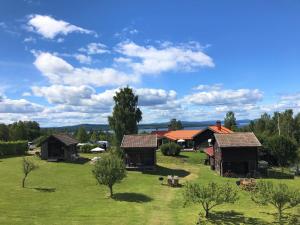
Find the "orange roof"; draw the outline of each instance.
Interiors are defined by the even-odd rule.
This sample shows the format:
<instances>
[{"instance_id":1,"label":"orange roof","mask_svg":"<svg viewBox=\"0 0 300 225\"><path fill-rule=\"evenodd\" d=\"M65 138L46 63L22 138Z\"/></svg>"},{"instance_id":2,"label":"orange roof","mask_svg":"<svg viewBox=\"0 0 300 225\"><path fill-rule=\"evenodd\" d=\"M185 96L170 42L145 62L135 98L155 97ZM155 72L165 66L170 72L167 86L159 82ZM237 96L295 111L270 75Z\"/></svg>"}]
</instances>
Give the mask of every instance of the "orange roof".
<instances>
[{"instance_id":1,"label":"orange roof","mask_svg":"<svg viewBox=\"0 0 300 225\"><path fill-rule=\"evenodd\" d=\"M234 133L234 132L227 128L223 126L222 125L220 130L217 126L213 125L215 126L210 126L207 128L213 131L213 132L221 134L225 134Z\"/></svg>"},{"instance_id":2,"label":"orange roof","mask_svg":"<svg viewBox=\"0 0 300 225\"><path fill-rule=\"evenodd\" d=\"M172 140L177 140L181 139L186 140L192 140L194 137L195 136L201 132L201 130L178 130L174 131L170 131L163 136L165 137Z\"/></svg>"}]
</instances>

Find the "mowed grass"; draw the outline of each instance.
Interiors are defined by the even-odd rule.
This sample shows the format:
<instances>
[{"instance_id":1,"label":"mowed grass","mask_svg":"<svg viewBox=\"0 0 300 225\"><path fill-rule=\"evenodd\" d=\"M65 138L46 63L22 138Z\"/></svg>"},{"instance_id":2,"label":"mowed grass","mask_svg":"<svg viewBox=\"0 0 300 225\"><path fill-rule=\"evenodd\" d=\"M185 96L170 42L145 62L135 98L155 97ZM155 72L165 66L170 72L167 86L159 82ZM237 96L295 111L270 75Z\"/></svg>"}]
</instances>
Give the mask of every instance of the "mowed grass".
<instances>
[{"instance_id":1,"label":"mowed grass","mask_svg":"<svg viewBox=\"0 0 300 225\"><path fill-rule=\"evenodd\" d=\"M178 158L163 156L158 151L158 170L154 172L145 172L129 171L127 177L119 184L114 186L115 199L108 199L108 188L98 185L91 172L92 166L88 162L83 164L63 163L65 162L54 163L43 161L33 156L32 157L39 166L38 170L32 172L29 176L25 188L21 188L22 171L21 164L22 157L0 158L0 224L18 224L27 225L40 224L44 225L65 224L98 224L139 225L146 224L155 225L170 224L187 225L196 223L201 207L197 205L183 207L182 188L171 188L165 185L160 185L159 176L179 175L181 184L187 181L199 182L205 184L210 181L221 182L228 182L235 186L235 179L222 178L201 163L205 157L203 153L185 152ZM240 200L235 204L216 207L213 211L215 220L210 224L272 224L275 211L271 207L259 207L252 202L248 193L240 190ZM285 183L295 188L300 186L300 178L292 180L278 180L272 179L272 181ZM88 154L81 155L90 158L96 155Z\"/></svg>"}]
</instances>

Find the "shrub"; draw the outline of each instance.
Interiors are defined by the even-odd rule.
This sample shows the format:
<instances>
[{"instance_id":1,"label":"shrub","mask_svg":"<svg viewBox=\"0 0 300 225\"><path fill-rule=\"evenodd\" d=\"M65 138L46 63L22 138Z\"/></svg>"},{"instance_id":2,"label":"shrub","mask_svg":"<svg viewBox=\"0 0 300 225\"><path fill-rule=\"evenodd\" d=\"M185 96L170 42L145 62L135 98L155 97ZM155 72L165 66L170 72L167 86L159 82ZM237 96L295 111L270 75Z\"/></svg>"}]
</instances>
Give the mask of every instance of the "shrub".
<instances>
[{"instance_id":1,"label":"shrub","mask_svg":"<svg viewBox=\"0 0 300 225\"><path fill-rule=\"evenodd\" d=\"M0 140L0 156L7 155L23 155L27 152L28 148L28 144L27 141L20 141L2 142Z\"/></svg>"},{"instance_id":2,"label":"shrub","mask_svg":"<svg viewBox=\"0 0 300 225\"><path fill-rule=\"evenodd\" d=\"M33 161L28 158L25 158L24 156L22 163L23 170L24 176L22 180L22 185L23 189L25 187L25 183L26 179L29 174L30 173L34 170L38 168L38 167Z\"/></svg>"},{"instance_id":3,"label":"shrub","mask_svg":"<svg viewBox=\"0 0 300 225\"><path fill-rule=\"evenodd\" d=\"M95 148L99 146L91 144L88 144L80 146L80 152L85 153L90 153L90 149L91 151L94 147Z\"/></svg>"},{"instance_id":4,"label":"shrub","mask_svg":"<svg viewBox=\"0 0 300 225\"><path fill-rule=\"evenodd\" d=\"M161 145L160 149L163 155L170 156L177 156L179 155L181 150L181 146L173 142L169 142L171 143L168 143Z\"/></svg>"}]
</instances>

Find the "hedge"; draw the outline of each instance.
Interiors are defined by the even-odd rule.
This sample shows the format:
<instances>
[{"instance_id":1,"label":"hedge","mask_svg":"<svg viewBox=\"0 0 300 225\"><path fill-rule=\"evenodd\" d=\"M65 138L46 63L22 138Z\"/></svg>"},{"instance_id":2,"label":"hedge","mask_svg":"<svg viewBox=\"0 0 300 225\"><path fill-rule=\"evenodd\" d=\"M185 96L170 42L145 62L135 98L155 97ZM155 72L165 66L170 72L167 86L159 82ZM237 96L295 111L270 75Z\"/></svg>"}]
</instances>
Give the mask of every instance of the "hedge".
<instances>
[{"instance_id":1,"label":"hedge","mask_svg":"<svg viewBox=\"0 0 300 225\"><path fill-rule=\"evenodd\" d=\"M28 142L26 141L14 141L6 142L0 141L0 156L7 155L24 155L28 150Z\"/></svg>"},{"instance_id":2,"label":"hedge","mask_svg":"<svg viewBox=\"0 0 300 225\"><path fill-rule=\"evenodd\" d=\"M167 143L160 146L160 149L163 155L172 156L177 156L179 155L182 148L181 146L173 142L169 142L171 143Z\"/></svg>"}]
</instances>

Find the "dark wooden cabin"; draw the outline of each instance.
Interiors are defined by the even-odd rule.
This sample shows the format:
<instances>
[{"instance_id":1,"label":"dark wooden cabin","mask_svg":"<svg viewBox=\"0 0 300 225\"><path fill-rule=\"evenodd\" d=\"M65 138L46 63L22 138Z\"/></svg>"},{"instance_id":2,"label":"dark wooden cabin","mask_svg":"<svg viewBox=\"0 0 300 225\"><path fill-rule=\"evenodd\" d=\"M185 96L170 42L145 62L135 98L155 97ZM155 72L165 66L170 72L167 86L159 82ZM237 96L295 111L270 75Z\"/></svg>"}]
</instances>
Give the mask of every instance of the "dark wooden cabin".
<instances>
[{"instance_id":1,"label":"dark wooden cabin","mask_svg":"<svg viewBox=\"0 0 300 225\"><path fill-rule=\"evenodd\" d=\"M51 161L60 161L58 160L72 161L76 159L77 157L77 147L78 141L72 137L66 134L53 134L43 141L41 145L41 159Z\"/></svg>"},{"instance_id":2,"label":"dark wooden cabin","mask_svg":"<svg viewBox=\"0 0 300 225\"><path fill-rule=\"evenodd\" d=\"M256 137L253 132L235 132L237 133L223 134L214 134L213 147L213 153L207 149L206 152L209 156L209 161L211 168L216 170L221 176L223 176L229 173L233 173L237 175L245 175L254 173L257 169L258 157L258 150L261 144Z\"/></svg>"},{"instance_id":3,"label":"dark wooden cabin","mask_svg":"<svg viewBox=\"0 0 300 225\"><path fill-rule=\"evenodd\" d=\"M157 135L153 135L149 134L151 135L124 135L121 145L121 150L122 148L125 154L125 160L126 166L127 168L148 169L152 169L155 167L156 163L157 138Z\"/></svg>"}]
</instances>

